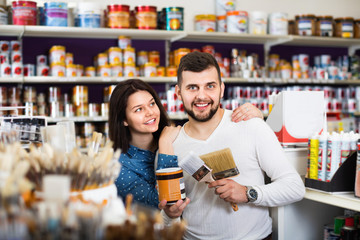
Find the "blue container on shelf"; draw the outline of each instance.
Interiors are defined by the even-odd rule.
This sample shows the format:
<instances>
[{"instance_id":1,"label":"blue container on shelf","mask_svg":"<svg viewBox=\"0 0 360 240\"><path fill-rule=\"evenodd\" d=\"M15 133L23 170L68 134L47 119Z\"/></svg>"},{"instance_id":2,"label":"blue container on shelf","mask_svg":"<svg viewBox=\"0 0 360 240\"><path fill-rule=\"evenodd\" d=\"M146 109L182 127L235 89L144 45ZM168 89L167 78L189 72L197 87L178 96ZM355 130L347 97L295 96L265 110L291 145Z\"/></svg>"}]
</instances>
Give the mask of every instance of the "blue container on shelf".
<instances>
[{"instance_id":1,"label":"blue container on shelf","mask_svg":"<svg viewBox=\"0 0 360 240\"><path fill-rule=\"evenodd\" d=\"M67 17L68 19L68 8L67 3L61 2L45 2L44 6L45 14L45 25L48 26L68 26Z\"/></svg>"},{"instance_id":2,"label":"blue container on shelf","mask_svg":"<svg viewBox=\"0 0 360 240\"><path fill-rule=\"evenodd\" d=\"M82 2L78 3L77 13L75 15L75 26L79 27L90 28L99 28L101 27L101 23L102 11L100 6L99 3L91 2Z\"/></svg>"}]
</instances>

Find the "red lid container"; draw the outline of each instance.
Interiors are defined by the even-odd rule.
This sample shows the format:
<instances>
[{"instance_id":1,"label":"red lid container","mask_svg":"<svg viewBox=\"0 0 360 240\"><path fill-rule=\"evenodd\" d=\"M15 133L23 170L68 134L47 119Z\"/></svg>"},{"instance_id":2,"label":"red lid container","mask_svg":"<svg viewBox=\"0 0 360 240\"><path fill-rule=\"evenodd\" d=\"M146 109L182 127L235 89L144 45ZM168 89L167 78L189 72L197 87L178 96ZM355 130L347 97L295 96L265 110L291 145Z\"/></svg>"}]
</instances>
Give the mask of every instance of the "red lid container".
<instances>
[{"instance_id":1,"label":"red lid container","mask_svg":"<svg viewBox=\"0 0 360 240\"><path fill-rule=\"evenodd\" d=\"M13 1L12 3L13 21L13 25L36 25L37 19L37 6L36 2L30 1Z\"/></svg>"},{"instance_id":2,"label":"red lid container","mask_svg":"<svg viewBox=\"0 0 360 240\"><path fill-rule=\"evenodd\" d=\"M157 10L156 6L137 6L136 8L135 6L135 11L138 12L156 12Z\"/></svg>"},{"instance_id":3,"label":"red lid container","mask_svg":"<svg viewBox=\"0 0 360 240\"><path fill-rule=\"evenodd\" d=\"M124 5L115 4L111 5L108 5L107 8L109 12L116 11L120 11L129 12L130 6L128 5Z\"/></svg>"}]
</instances>

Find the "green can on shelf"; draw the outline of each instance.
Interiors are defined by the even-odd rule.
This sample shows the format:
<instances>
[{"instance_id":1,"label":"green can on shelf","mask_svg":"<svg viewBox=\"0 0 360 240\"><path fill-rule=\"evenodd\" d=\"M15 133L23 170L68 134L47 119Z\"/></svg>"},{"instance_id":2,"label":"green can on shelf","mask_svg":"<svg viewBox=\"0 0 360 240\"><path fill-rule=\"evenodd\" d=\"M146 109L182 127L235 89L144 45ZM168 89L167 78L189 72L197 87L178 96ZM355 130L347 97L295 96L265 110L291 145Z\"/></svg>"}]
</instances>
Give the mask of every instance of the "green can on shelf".
<instances>
[{"instance_id":1,"label":"green can on shelf","mask_svg":"<svg viewBox=\"0 0 360 240\"><path fill-rule=\"evenodd\" d=\"M167 8L163 8L163 12L165 20L165 29L168 30L184 30L183 28L183 24L184 8L180 7L165 7Z\"/></svg>"}]
</instances>

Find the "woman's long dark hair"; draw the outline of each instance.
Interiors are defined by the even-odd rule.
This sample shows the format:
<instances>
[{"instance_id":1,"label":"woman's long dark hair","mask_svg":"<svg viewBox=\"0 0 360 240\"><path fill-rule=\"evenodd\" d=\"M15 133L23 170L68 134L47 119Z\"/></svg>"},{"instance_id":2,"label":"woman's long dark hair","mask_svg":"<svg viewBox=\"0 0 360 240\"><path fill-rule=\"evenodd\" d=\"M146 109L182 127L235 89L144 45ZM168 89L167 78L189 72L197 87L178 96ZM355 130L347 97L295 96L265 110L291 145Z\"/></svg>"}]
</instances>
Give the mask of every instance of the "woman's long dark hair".
<instances>
[{"instance_id":1,"label":"woman's long dark hair","mask_svg":"<svg viewBox=\"0 0 360 240\"><path fill-rule=\"evenodd\" d=\"M161 133L164 127L170 125L170 122L167 113L162 104L157 94L153 88L147 83L138 79L131 79L121 82L116 86L111 95L109 109L109 136L110 140L114 142L113 148L116 149L121 148L122 152L125 153L129 150L129 144L131 140L131 135L128 127L124 126L124 120L126 120L126 109L129 96L136 92L141 91L146 91L150 93L154 99L156 104L160 110L160 116L159 127L157 131L153 133L154 139L157 145Z\"/></svg>"}]
</instances>

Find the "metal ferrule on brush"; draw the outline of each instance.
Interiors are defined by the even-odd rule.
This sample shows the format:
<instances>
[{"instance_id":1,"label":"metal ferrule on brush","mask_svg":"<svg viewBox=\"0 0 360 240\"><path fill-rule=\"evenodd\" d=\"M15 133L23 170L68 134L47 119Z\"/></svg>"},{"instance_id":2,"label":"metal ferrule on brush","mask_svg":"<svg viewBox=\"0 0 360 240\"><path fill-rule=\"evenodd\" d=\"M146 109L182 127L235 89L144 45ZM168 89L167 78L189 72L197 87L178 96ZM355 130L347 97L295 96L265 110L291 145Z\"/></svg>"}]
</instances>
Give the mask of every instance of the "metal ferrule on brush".
<instances>
[{"instance_id":1,"label":"metal ferrule on brush","mask_svg":"<svg viewBox=\"0 0 360 240\"><path fill-rule=\"evenodd\" d=\"M213 177L217 180L221 179L235 176L239 174L239 171L237 167L230 169L220 172L215 173L214 172Z\"/></svg>"},{"instance_id":2,"label":"metal ferrule on brush","mask_svg":"<svg viewBox=\"0 0 360 240\"><path fill-rule=\"evenodd\" d=\"M212 179L212 173L211 169L210 169L205 165L201 166L192 176L198 181L201 182L205 180L205 176L207 176L206 178L208 181L209 174Z\"/></svg>"}]
</instances>

